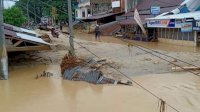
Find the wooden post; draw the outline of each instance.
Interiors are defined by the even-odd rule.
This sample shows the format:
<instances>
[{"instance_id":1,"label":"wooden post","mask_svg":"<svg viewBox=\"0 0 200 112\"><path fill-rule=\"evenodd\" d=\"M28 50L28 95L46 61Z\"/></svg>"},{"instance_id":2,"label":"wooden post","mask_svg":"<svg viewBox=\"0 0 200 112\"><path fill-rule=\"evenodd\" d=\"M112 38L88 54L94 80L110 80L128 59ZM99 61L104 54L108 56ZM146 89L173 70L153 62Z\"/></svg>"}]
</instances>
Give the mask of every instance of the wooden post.
<instances>
[{"instance_id":1,"label":"wooden post","mask_svg":"<svg viewBox=\"0 0 200 112\"><path fill-rule=\"evenodd\" d=\"M194 31L194 37L195 47L199 46L198 45L198 40L197 31Z\"/></svg>"}]
</instances>

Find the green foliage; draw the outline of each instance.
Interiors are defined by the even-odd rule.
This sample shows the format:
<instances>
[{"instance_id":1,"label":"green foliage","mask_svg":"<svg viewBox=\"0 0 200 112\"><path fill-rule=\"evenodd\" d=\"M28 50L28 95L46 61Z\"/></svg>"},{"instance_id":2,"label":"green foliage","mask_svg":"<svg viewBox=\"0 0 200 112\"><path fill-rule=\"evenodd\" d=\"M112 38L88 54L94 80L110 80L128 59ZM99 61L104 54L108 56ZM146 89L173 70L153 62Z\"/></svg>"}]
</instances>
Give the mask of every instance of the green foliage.
<instances>
[{"instance_id":1,"label":"green foliage","mask_svg":"<svg viewBox=\"0 0 200 112\"><path fill-rule=\"evenodd\" d=\"M37 16L37 22L39 22L41 17L45 16L50 17L52 17L52 9L54 6L57 10L57 14L56 19L59 20L65 20L65 22L68 18L67 9L67 0L19 0L16 4L16 6L24 8L23 9L23 11L26 15L27 13L27 3L28 5L29 11L30 9L29 15L31 18L35 18L35 13ZM75 9L77 6L77 0L72 0L72 9L75 13Z\"/></svg>"},{"instance_id":2,"label":"green foliage","mask_svg":"<svg viewBox=\"0 0 200 112\"><path fill-rule=\"evenodd\" d=\"M22 24L26 22L26 18L23 13L21 9L18 7L15 6L8 9L5 9L3 14L4 18L4 21L5 23L17 26L20 26L18 27L22 26Z\"/></svg>"}]
</instances>

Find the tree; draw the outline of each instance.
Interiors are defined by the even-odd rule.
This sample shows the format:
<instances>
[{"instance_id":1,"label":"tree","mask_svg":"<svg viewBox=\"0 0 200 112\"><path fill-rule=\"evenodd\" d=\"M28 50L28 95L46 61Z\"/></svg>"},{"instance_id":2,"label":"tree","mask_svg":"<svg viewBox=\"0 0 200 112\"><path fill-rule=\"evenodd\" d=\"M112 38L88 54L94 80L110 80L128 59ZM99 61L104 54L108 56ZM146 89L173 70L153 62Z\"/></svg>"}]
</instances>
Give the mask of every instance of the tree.
<instances>
[{"instance_id":1,"label":"tree","mask_svg":"<svg viewBox=\"0 0 200 112\"><path fill-rule=\"evenodd\" d=\"M4 21L5 23L17 26L19 26L19 27L23 25L23 23L27 22L26 21L26 18L22 11L19 7L14 6L8 9L5 9L3 14L4 18Z\"/></svg>"},{"instance_id":2,"label":"tree","mask_svg":"<svg viewBox=\"0 0 200 112\"><path fill-rule=\"evenodd\" d=\"M29 12L29 16L32 18L35 18L35 15L37 15L37 22L39 22L41 17L46 16L51 17L55 15L52 14L53 8L56 8L56 17L55 19L59 21L66 21L68 20L67 7L67 1L68 0L20 0L16 2L16 6L21 7L23 10L24 14L27 14L27 5L28 1L29 1L28 7L31 12ZM73 12L75 12L75 8L76 8L78 4L77 5L77 0L72 0L72 6Z\"/></svg>"}]
</instances>

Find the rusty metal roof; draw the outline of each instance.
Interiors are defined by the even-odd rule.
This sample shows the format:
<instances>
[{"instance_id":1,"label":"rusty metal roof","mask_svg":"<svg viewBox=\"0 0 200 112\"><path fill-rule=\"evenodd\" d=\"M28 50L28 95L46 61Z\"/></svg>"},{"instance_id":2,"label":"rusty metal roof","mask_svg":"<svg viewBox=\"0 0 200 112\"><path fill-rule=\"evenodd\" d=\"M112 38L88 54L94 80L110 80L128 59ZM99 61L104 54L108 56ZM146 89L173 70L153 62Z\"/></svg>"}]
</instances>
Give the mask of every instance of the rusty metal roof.
<instances>
[{"instance_id":1,"label":"rusty metal roof","mask_svg":"<svg viewBox=\"0 0 200 112\"><path fill-rule=\"evenodd\" d=\"M161 7L161 11L160 13L168 12L173 10L179 6L183 1L184 0L166 0L168 1L164 0L146 0L137 5L137 8L139 11L142 23L145 24L146 22L145 18L150 18L154 16L150 14L151 5L152 6L159 6ZM122 17L124 17L127 19L119 20L121 26L122 25L128 25L137 24L134 19L133 17L134 15L134 9L133 9L127 13L122 15Z\"/></svg>"},{"instance_id":2,"label":"rusty metal roof","mask_svg":"<svg viewBox=\"0 0 200 112\"><path fill-rule=\"evenodd\" d=\"M99 14L88 17L81 19L84 20L95 20L107 17L116 15L121 14L123 14L123 12L119 12L121 13L111 13Z\"/></svg>"},{"instance_id":3,"label":"rusty metal roof","mask_svg":"<svg viewBox=\"0 0 200 112\"><path fill-rule=\"evenodd\" d=\"M122 25L130 25L137 24L133 17L129 17L129 18L122 20L119 21L119 24ZM141 20L144 25L146 22L146 20L144 19L149 18L154 16L151 15L140 15Z\"/></svg>"},{"instance_id":4,"label":"rusty metal roof","mask_svg":"<svg viewBox=\"0 0 200 112\"><path fill-rule=\"evenodd\" d=\"M176 7L180 5L184 0L144 0L144 1L137 5L137 9L140 11L143 10L147 10L151 8L151 6L160 6L161 8Z\"/></svg>"}]
</instances>

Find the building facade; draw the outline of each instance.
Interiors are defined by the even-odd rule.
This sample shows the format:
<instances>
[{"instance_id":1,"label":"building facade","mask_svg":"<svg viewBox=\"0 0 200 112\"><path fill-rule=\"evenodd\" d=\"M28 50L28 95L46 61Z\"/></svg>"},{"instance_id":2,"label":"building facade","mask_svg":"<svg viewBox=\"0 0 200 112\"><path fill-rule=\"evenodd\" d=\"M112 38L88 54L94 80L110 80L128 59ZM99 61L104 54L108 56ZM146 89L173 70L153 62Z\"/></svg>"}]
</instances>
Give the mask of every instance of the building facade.
<instances>
[{"instance_id":1,"label":"building facade","mask_svg":"<svg viewBox=\"0 0 200 112\"><path fill-rule=\"evenodd\" d=\"M184 1L180 0L167 0L169 1L163 0L138 0L137 3L136 7L139 12L141 20L142 23L146 30L147 34L147 36L143 34L142 30L141 29L138 25L134 19L134 8L127 13L123 15L116 18L117 20L118 21L119 21L122 28L122 35L123 33L125 37L135 39L133 40L148 41L157 41L157 29L153 27L146 28L147 24L146 18L156 17L151 12L151 7L153 6L157 6L161 9L160 10L159 14L161 14L167 11L171 11L178 7ZM173 3L173 4L170 3L174 2Z\"/></svg>"},{"instance_id":2,"label":"building facade","mask_svg":"<svg viewBox=\"0 0 200 112\"><path fill-rule=\"evenodd\" d=\"M77 19L81 19L85 18L101 13L103 13L111 11L112 7L111 6L111 0L79 0L78 2L78 4L79 2L78 7L75 12L76 18Z\"/></svg>"},{"instance_id":3,"label":"building facade","mask_svg":"<svg viewBox=\"0 0 200 112\"><path fill-rule=\"evenodd\" d=\"M170 12L163 13L163 14L154 18L149 18L147 24L148 27L151 28L156 28L157 36L159 41L161 42L174 44L178 45L191 46L199 46L200 42L200 5L200 1L194 0L186 0L188 1L184 1L179 7L175 9Z\"/></svg>"}]
</instances>

